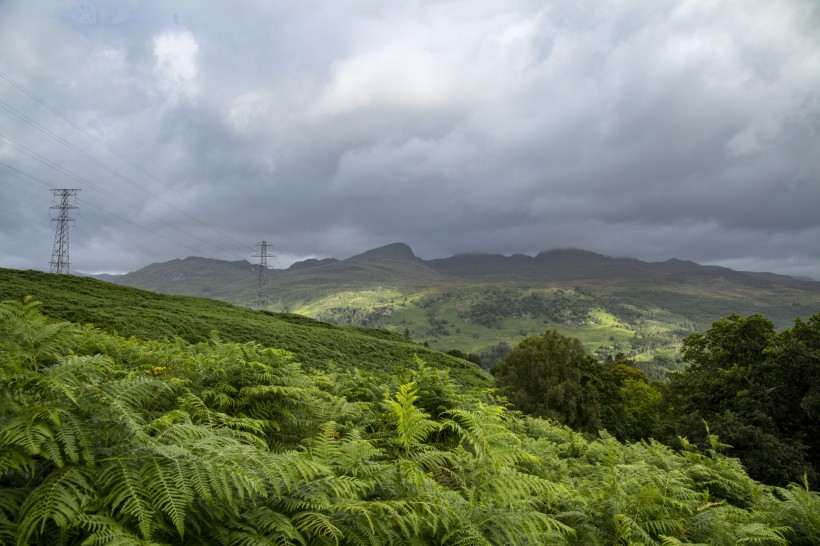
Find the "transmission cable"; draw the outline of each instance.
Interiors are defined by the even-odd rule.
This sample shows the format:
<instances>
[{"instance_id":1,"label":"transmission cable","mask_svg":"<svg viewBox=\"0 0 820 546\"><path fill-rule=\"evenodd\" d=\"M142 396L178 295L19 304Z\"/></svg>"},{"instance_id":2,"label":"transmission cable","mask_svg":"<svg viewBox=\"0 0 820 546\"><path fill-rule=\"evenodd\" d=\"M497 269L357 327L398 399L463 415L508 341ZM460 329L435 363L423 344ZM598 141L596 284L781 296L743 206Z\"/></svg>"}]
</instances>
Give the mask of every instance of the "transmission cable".
<instances>
[{"instance_id":1,"label":"transmission cable","mask_svg":"<svg viewBox=\"0 0 820 546\"><path fill-rule=\"evenodd\" d=\"M33 92L1 71L0 77L53 113L95 142L101 145L136 169L179 197L186 199L199 208L205 208L201 204L190 198L184 196L174 188L164 182L156 175L98 137L92 134ZM246 242L239 241L228 234L191 216L191 218L226 238L240 245L247 246ZM7 110L21 118L39 128L38 124L23 114L4 103ZM79 153L87 155L83 152L79 152L76 147L58 138L53 136ZM160 196L156 196L144 188L140 188L156 199L163 200ZM44 127L43 132L49 133Z\"/></svg>"},{"instance_id":2,"label":"transmission cable","mask_svg":"<svg viewBox=\"0 0 820 546\"><path fill-rule=\"evenodd\" d=\"M130 203L80 176L73 173L22 146L23 150L19 150L27 155L30 151L33 158L44 163L46 165L57 170L79 182L83 183L100 192L125 205L131 207ZM86 206L92 206L125 222L168 241L186 248L198 254L202 254L206 257L217 259L213 255L200 249L195 248L145 227L135 223L112 212L108 211L90 203L85 203ZM26 177L49 186L49 184L4 162L0 161L0 165L6 168L14 171ZM173 228L184 234L207 244L211 244L204 240L179 228ZM146 215L153 218L158 221L163 222L163 220L155 217L151 213L145 212ZM0 140L7 140L9 139L0 133ZM11 145L16 147L16 143Z\"/></svg>"}]
</instances>

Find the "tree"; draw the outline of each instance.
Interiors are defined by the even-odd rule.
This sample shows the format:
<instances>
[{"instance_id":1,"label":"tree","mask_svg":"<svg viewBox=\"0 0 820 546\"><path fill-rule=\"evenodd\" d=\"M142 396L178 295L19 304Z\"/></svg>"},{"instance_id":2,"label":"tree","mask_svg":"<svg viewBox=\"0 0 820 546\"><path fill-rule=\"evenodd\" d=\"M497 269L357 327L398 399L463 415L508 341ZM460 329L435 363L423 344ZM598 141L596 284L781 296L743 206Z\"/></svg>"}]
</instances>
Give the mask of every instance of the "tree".
<instances>
[{"instance_id":1,"label":"tree","mask_svg":"<svg viewBox=\"0 0 820 546\"><path fill-rule=\"evenodd\" d=\"M706 332L692 335L684 339L683 359L688 365L683 372L672 374L670 385L671 403L679 416L675 434L688 436L699 443L705 443L703 421L707 422L711 430L733 448L732 454L741 459L753 477L766 482L782 485L799 480L806 472L812 480L817 469L820 428L820 367L820 315L815 315L806 323L796 320L793 328L777 333L772 322L757 313L744 318L735 314L715 322Z\"/></svg>"},{"instance_id":2,"label":"tree","mask_svg":"<svg viewBox=\"0 0 820 546\"><path fill-rule=\"evenodd\" d=\"M589 356L578 339L562 335L554 330L548 330L544 335L527 337L491 369L500 390L517 409L535 416L548 417L579 430L595 432L601 427L601 415L599 399L600 365Z\"/></svg>"},{"instance_id":3,"label":"tree","mask_svg":"<svg viewBox=\"0 0 820 546\"><path fill-rule=\"evenodd\" d=\"M602 419L606 430L621 440L632 441L656 436L657 429L663 418L666 406L661 385L649 381L646 373L636 367L634 362L620 353L614 357L609 356L603 361L601 375L602 382L601 392Z\"/></svg>"}]
</instances>

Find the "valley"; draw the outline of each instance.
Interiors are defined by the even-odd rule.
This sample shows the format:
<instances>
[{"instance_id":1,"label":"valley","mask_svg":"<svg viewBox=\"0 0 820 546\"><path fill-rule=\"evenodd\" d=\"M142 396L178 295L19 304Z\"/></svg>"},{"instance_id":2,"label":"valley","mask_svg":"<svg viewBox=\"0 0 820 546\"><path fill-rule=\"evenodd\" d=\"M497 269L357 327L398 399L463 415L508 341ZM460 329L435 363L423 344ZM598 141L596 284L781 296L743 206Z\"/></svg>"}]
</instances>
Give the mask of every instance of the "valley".
<instances>
[{"instance_id":1,"label":"valley","mask_svg":"<svg viewBox=\"0 0 820 546\"><path fill-rule=\"evenodd\" d=\"M456 350L480 356L485 367L491 366L505 351L525 337L552 329L581 339L586 349L600 357L621 353L637 360L650 376L660 378L666 370L678 367L680 339L730 314L762 313L783 328L796 317L807 317L820 310L820 283L774 274L741 272L679 260L651 263L628 258L611 258L583 250L554 250L534 256L475 254L426 261L418 258L406 244L394 243L342 260L329 259L300 261L285 270L269 270L268 293L270 311L295 313L336 325L350 325L384 329L443 352ZM152 265L127 275L111 278L112 282L165 293L214 298L245 306L252 306L257 294L256 274L251 263L192 258Z\"/></svg>"}]
</instances>

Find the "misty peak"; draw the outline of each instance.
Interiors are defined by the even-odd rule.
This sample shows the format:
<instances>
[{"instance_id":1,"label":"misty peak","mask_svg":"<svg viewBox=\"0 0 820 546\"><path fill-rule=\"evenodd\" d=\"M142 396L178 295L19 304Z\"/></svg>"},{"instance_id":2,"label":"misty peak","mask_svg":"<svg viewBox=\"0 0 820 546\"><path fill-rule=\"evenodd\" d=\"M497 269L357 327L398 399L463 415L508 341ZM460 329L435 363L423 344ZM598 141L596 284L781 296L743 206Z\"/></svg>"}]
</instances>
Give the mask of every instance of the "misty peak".
<instances>
[{"instance_id":1,"label":"misty peak","mask_svg":"<svg viewBox=\"0 0 820 546\"><path fill-rule=\"evenodd\" d=\"M542 261L546 260L567 259L592 258L600 259L599 258L607 259L606 257L600 254L591 251L574 248L562 248L539 252L534 258Z\"/></svg>"},{"instance_id":2,"label":"misty peak","mask_svg":"<svg viewBox=\"0 0 820 546\"><path fill-rule=\"evenodd\" d=\"M347 260L376 260L390 258L417 259L411 248L404 243L399 243L390 244L370 250L352 257Z\"/></svg>"}]
</instances>

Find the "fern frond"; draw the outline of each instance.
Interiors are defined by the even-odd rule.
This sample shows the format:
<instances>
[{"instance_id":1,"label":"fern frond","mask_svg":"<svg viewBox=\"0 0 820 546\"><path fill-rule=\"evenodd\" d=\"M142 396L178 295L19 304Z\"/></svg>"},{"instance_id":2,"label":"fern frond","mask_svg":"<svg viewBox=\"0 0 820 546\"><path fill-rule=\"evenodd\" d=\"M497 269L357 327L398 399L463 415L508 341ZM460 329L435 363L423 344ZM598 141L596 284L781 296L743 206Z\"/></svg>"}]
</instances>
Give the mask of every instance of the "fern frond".
<instances>
[{"instance_id":1,"label":"fern frond","mask_svg":"<svg viewBox=\"0 0 820 546\"><path fill-rule=\"evenodd\" d=\"M88 534L82 542L82 546L160 546L162 544L151 540L141 539L132 533L124 526L119 522L109 517L97 514L84 514L80 517L78 525Z\"/></svg>"},{"instance_id":2,"label":"fern frond","mask_svg":"<svg viewBox=\"0 0 820 546\"><path fill-rule=\"evenodd\" d=\"M796 543L809 543L817 537L820 537L820 493L810 490L807 477L804 475L804 484L800 485L792 483L786 488L776 488L775 492L783 500L778 505L773 515L776 522L790 527L794 533L793 537Z\"/></svg>"},{"instance_id":3,"label":"fern frond","mask_svg":"<svg viewBox=\"0 0 820 546\"><path fill-rule=\"evenodd\" d=\"M21 300L0 302L0 347L8 353L6 362L13 365L19 370L25 368L31 371L37 371L41 365L53 362L65 348L74 342L79 330L75 325L67 322L54 323L49 321L40 311L40 303L26 297Z\"/></svg>"},{"instance_id":4,"label":"fern frond","mask_svg":"<svg viewBox=\"0 0 820 546\"><path fill-rule=\"evenodd\" d=\"M263 477L263 456L254 446L238 442L237 434L230 431L215 431L219 433L201 440L191 447L190 456L186 462L186 478L200 497L206 499L215 498L226 504L228 509L234 509L241 504L239 499L248 499L267 495L268 484Z\"/></svg>"},{"instance_id":5,"label":"fern frond","mask_svg":"<svg viewBox=\"0 0 820 546\"><path fill-rule=\"evenodd\" d=\"M740 526L737 530L736 544L765 545L781 545L786 546L790 543L785 536L789 531L789 527L772 527L760 522L751 522Z\"/></svg>"},{"instance_id":6,"label":"fern frond","mask_svg":"<svg viewBox=\"0 0 820 546\"><path fill-rule=\"evenodd\" d=\"M228 532L224 544L234 544L240 546L254 546L258 544L266 545L271 544L299 544L307 546L307 542L301 533L297 530L289 517L273 510L266 506L261 506L243 514L239 527Z\"/></svg>"},{"instance_id":7,"label":"fern frond","mask_svg":"<svg viewBox=\"0 0 820 546\"><path fill-rule=\"evenodd\" d=\"M438 423L429 419L430 415L417 408L414 404L418 399L417 391L413 382L399 386L399 391L393 399L387 399L386 403L392 415L396 421L397 442L408 454L410 449L422 443L430 433L441 428Z\"/></svg>"},{"instance_id":8,"label":"fern frond","mask_svg":"<svg viewBox=\"0 0 820 546\"><path fill-rule=\"evenodd\" d=\"M173 399L174 391L170 384L157 380L140 377L128 377L121 379L107 382L100 387L92 386L93 392L96 398L96 402L104 413L105 419L113 425L119 425L112 430L125 442L130 443L136 441L151 443L148 433L150 429L146 427L148 414L147 409L156 407L160 398L166 396L169 402Z\"/></svg>"},{"instance_id":9,"label":"fern frond","mask_svg":"<svg viewBox=\"0 0 820 546\"><path fill-rule=\"evenodd\" d=\"M61 412L61 421L60 426L56 428L56 437L62 448L70 460L74 463L78 463L93 464L94 459L93 438L94 435L90 429L88 420L76 412Z\"/></svg>"},{"instance_id":10,"label":"fern frond","mask_svg":"<svg viewBox=\"0 0 820 546\"><path fill-rule=\"evenodd\" d=\"M479 530L468 524L462 526L458 526L445 533L441 542L449 546L491 546L492 544Z\"/></svg>"},{"instance_id":11,"label":"fern frond","mask_svg":"<svg viewBox=\"0 0 820 546\"><path fill-rule=\"evenodd\" d=\"M14 453L21 447L28 455L44 457L61 467L65 464L64 451L73 462L79 461L81 452L87 462L90 458L90 441L86 427L71 414L58 407L38 405L27 407L0 428L0 453L6 453L10 456L9 463L16 464L22 463ZM66 427L61 426L66 420ZM11 466L9 468L21 469Z\"/></svg>"},{"instance_id":12,"label":"fern frond","mask_svg":"<svg viewBox=\"0 0 820 546\"><path fill-rule=\"evenodd\" d=\"M127 521L135 519L143 538L150 539L157 526L155 519L156 513L151 504L149 494L143 485L141 473L142 461L129 458L119 458L106 461L100 464L97 476L99 490L104 491L103 504L113 516L117 516L120 521Z\"/></svg>"},{"instance_id":13,"label":"fern frond","mask_svg":"<svg viewBox=\"0 0 820 546\"><path fill-rule=\"evenodd\" d=\"M343 533L334 525L330 517L322 513L310 511L301 512L292 517L293 524L299 533L304 535L313 543L319 543L318 541L337 545L344 537Z\"/></svg>"},{"instance_id":14,"label":"fern frond","mask_svg":"<svg viewBox=\"0 0 820 546\"><path fill-rule=\"evenodd\" d=\"M179 461L174 459L150 459L141 466L140 479L147 493L158 510L170 519L180 536L184 536L187 510L193 499L193 493Z\"/></svg>"},{"instance_id":15,"label":"fern frond","mask_svg":"<svg viewBox=\"0 0 820 546\"><path fill-rule=\"evenodd\" d=\"M59 529L66 530L79 523L85 508L94 498L91 469L71 466L59 470L49 475L44 482L31 491L20 510L21 519L19 524L18 543L38 543L37 534L45 531L47 524L52 523Z\"/></svg>"}]
</instances>

